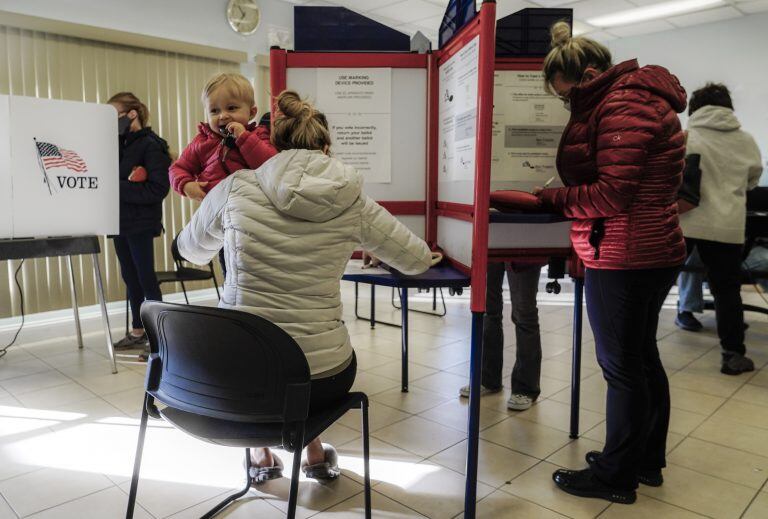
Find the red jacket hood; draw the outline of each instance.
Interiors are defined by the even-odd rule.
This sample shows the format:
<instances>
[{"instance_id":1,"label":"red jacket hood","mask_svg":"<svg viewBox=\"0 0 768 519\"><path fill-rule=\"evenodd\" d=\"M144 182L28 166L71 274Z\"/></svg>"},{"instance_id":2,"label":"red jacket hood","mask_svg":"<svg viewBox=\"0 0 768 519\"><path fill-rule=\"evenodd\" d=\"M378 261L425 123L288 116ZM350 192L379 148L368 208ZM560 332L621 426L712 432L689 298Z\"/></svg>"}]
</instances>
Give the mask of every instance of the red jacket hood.
<instances>
[{"instance_id":1,"label":"red jacket hood","mask_svg":"<svg viewBox=\"0 0 768 519\"><path fill-rule=\"evenodd\" d=\"M646 90L666 100L678 114L686 108L687 102L686 92L676 77L663 67L655 65L650 65L640 68L636 59L632 59L616 65L587 83L576 87L572 90L571 103L574 112L582 112L589 111L593 108L610 92L618 90Z\"/></svg>"},{"instance_id":2,"label":"red jacket hood","mask_svg":"<svg viewBox=\"0 0 768 519\"><path fill-rule=\"evenodd\" d=\"M208 123L202 123L202 122L198 124L198 134L204 137L208 138L212 138L221 139L221 135L213 131ZM257 127L257 123L251 122L246 126L246 130L253 131Z\"/></svg>"}]
</instances>

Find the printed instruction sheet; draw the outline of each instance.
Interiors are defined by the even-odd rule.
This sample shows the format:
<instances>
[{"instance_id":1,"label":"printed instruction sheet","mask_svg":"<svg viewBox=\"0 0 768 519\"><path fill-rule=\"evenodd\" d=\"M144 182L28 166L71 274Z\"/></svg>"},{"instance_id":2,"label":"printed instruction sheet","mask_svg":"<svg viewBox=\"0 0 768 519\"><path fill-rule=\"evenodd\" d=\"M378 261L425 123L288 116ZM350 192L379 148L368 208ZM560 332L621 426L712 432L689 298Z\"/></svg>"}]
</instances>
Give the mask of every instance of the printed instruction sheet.
<instances>
[{"instance_id":1,"label":"printed instruction sheet","mask_svg":"<svg viewBox=\"0 0 768 519\"><path fill-rule=\"evenodd\" d=\"M476 37L444 63L439 69L439 153L438 160L439 176L443 181L452 180L474 180L475 170L477 119L479 36Z\"/></svg>"},{"instance_id":2,"label":"printed instruction sheet","mask_svg":"<svg viewBox=\"0 0 768 519\"><path fill-rule=\"evenodd\" d=\"M561 135L569 119L570 114L564 107L562 101L545 90L541 71L496 71L494 79L494 107L493 114L491 178L495 181L534 181L543 183L557 174L555 161Z\"/></svg>"},{"instance_id":3,"label":"printed instruction sheet","mask_svg":"<svg viewBox=\"0 0 768 519\"><path fill-rule=\"evenodd\" d=\"M331 153L346 164L355 167L363 176L366 183L391 183L391 68L344 69L338 68L319 68L317 76L317 102L328 119L332 142Z\"/></svg>"}]
</instances>

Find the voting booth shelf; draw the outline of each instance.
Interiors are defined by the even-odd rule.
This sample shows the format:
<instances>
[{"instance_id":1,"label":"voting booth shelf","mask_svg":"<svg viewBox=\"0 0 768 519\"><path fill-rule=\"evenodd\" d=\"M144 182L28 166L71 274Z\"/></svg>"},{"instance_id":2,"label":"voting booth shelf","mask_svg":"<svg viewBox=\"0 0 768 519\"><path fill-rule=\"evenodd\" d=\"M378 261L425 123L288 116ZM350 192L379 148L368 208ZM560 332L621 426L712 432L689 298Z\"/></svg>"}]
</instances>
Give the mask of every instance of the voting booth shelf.
<instances>
[{"instance_id":1,"label":"voting booth shelf","mask_svg":"<svg viewBox=\"0 0 768 519\"><path fill-rule=\"evenodd\" d=\"M274 97L287 88L309 98L328 118L334 155L359 169L364 178L365 191L433 247L443 251L446 265L428 275L430 286L470 286L472 321L465 503L465 518L475 518L483 322L488 261L539 261L551 258L572 259L568 220L551 215L504 215L489 211L490 189L525 189L544 184L555 170L554 159L560 134L567 121L567 112L545 91L540 76L541 58L496 58L496 2L484 2L475 17L458 30L442 49L424 54L397 52L294 52L273 48L270 57L271 90ZM423 288L422 278L389 273L363 274L359 272L344 278L351 281L399 288L402 308L403 330L403 389L407 391L407 288ZM577 279L574 332L574 353L580 335L581 285ZM571 273L576 276L575 262L571 261Z\"/></svg>"}]
</instances>

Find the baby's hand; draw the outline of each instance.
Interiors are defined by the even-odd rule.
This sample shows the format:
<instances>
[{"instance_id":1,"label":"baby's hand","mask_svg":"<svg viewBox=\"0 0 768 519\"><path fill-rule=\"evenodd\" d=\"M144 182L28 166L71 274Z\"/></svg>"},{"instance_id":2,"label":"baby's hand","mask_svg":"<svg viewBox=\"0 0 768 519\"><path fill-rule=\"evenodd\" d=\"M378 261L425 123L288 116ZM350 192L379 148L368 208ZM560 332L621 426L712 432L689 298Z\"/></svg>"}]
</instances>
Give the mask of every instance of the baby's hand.
<instances>
[{"instance_id":1,"label":"baby's hand","mask_svg":"<svg viewBox=\"0 0 768 519\"><path fill-rule=\"evenodd\" d=\"M202 189L207 186L209 182L197 182L193 181L188 183L184 185L183 190L185 195L190 198L198 201L202 201L205 197L207 193Z\"/></svg>"},{"instance_id":2,"label":"baby's hand","mask_svg":"<svg viewBox=\"0 0 768 519\"><path fill-rule=\"evenodd\" d=\"M231 122L226 127L227 131L234 135L236 139L239 138L241 134L247 130L243 124L236 122Z\"/></svg>"}]
</instances>

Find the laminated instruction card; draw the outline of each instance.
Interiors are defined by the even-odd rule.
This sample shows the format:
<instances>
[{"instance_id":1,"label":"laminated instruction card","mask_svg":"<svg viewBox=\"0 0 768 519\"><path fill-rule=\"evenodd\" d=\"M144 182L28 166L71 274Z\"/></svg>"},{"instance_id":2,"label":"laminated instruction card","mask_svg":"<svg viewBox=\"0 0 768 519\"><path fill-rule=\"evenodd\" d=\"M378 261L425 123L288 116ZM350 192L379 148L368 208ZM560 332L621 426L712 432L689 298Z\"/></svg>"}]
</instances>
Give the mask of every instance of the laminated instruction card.
<instances>
[{"instance_id":1,"label":"laminated instruction card","mask_svg":"<svg viewBox=\"0 0 768 519\"><path fill-rule=\"evenodd\" d=\"M439 152L438 161L439 175L444 180L473 180L475 173L475 156L477 123L479 35L444 63L439 69Z\"/></svg>"},{"instance_id":2,"label":"laminated instruction card","mask_svg":"<svg viewBox=\"0 0 768 519\"><path fill-rule=\"evenodd\" d=\"M494 81L494 107L493 114L491 178L495 181L533 181L543 183L557 174L556 167L556 157L561 135L569 119L569 113L564 107L562 101L545 90L543 77L541 71L496 71Z\"/></svg>"},{"instance_id":3,"label":"laminated instruction card","mask_svg":"<svg viewBox=\"0 0 768 519\"><path fill-rule=\"evenodd\" d=\"M391 183L391 68L365 68L359 69L319 68L317 72L317 104L327 117L330 129L332 142L331 153L346 164L355 167L363 176L366 183Z\"/></svg>"}]
</instances>

